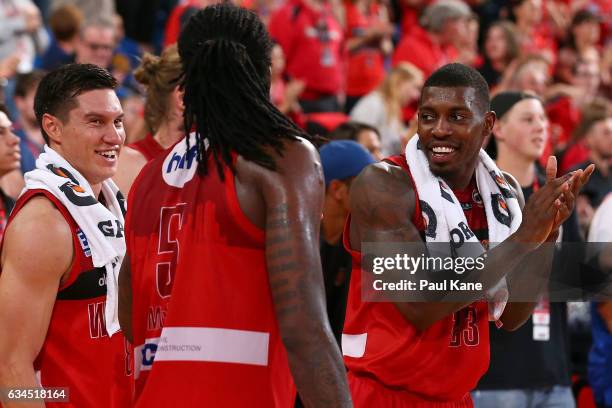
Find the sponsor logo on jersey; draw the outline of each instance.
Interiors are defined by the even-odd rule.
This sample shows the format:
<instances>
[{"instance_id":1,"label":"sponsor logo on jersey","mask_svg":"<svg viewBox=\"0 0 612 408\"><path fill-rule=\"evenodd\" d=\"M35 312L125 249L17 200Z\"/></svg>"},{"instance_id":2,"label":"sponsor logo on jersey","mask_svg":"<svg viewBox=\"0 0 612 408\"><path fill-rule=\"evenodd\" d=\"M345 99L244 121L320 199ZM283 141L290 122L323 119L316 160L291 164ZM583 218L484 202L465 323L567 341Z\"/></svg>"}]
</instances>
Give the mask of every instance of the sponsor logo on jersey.
<instances>
[{"instance_id":1,"label":"sponsor logo on jersey","mask_svg":"<svg viewBox=\"0 0 612 408\"><path fill-rule=\"evenodd\" d=\"M425 225L425 235L434 239L436 238L437 220L435 213L429 204L423 200L419 200L420 205L424 223Z\"/></svg>"},{"instance_id":2,"label":"sponsor logo on jersey","mask_svg":"<svg viewBox=\"0 0 612 408\"><path fill-rule=\"evenodd\" d=\"M79 228L77 228L76 233L80 243L83 250L84 255L87 257L91 257L91 249L88 242L87 238L83 231Z\"/></svg>"},{"instance_id":3,"label":"sponsor logo on jersey","mask_svg":"<svg viewBox=\"0 0 612 408\"><path fill-rule=\"evenodd\" d=\"M159 342L160 338L156 337L157 338L150 338L146 339L144 344L141 345L134 348L134 377L136 380L139 376L141 371L147 371L151 370L153 365Z\"/></svg>"},{"instance_id":4,"label":"sponsor logo on jersey","mask_svg":"<svg viewBox=\"0 0 612 408\"><path fill-rule=\"evenodd\" d=\"M189 137L189 148L188 152L185 141L177 143L173 149L167 155L162 166L162 176L164 180L168 185L181 188L192 179L195 174L197 167L197 150L195 134L191 133ZM205 148L208 148L208 142L205 140Z\"/></svg>"}]
</instances>

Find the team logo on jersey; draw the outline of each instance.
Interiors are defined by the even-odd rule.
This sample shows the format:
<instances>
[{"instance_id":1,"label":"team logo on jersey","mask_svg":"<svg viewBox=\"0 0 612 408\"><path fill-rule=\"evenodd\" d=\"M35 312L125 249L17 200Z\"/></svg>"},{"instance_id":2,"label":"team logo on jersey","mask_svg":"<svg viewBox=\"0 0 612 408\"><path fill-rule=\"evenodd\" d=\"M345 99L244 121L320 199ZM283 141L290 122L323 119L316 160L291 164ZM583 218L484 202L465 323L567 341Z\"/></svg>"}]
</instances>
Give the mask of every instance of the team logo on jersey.
<instances>
[{"instance_id":1,"label":"team logo on jersey","mask_svg":"<svg viewBox=\"0 0 612 408\"><path fill-rule=\"evenodd\" d=\"M58 167L52 164L47 165L47 167L51 172L58 176L65 178L70 180L58 187L66 196L70 202L78 206L88 206L97 204L98 202L93 196L80 186L78 181L69 171L62 167Z\"/></svg>"},{"instance_id":2,"label":"team logo on jersey","mask_svg":"<svg viewBox=\"0 0 612 408\"><path fill-rule=\"evenodd\" d=\"M167 184L175 187L182 188L186 183L192 179L195 174L197 167L197 159L196 161L197 151L195 133L191 133L189 137L189 148L188 152L185 141L177 143L173 149L167 155L162 166L162 177ZM205 141L205 150L208 146L208 141Z\"/></svg>"},{"instance_id":3,"label":"team logo on jersey","mask_svg":"<svg viewBox=\"0 0 612 408\"><path fill-rule=\"evenodd\" d=\"M511 190L509 185L503 176L498 173L494 171L491 171L490 174L496 183L499 188L501 192L503 197L507 199L515 197L514 196Z\"/></svg>"},{"instance_id":4,"label":"team logo on jersey","mask_svg":"<svg viewBox=\"0 0 612 408\"><path fill-rule=\"evenodd\" d=\"M91 255L91 249L88 242L87 238L83 231L79 228L77 228L76 233L84 253L85 257L90 257Z\"/></svg>"},{"instance_id":5,"label":"team logo on jersey","mask_svg":"<svg viewBox=\"0 0 612 408\"><path fill-rule=\"evenodd\" d=\"M435 213L429 204L423 200L419 200L420 205L424 223L425 225L425 235L430 238L434 239L436 238L437 220Z\"/></svg>"},{"instance_id":6,"label":"team logo on jersey","mask_svg":"<svg viewBox=\"0 0 612 408\"><path fill-rule=\"evenodd\" d=\"M509 227L510 227L511 223L511 217L506 200L502 196L502 194L499 194L491 194L491 201L494 217L501 223Z\"/></svg>"},{"instance_id":7,"label":"team logo on jersey","mask_svg":"<svg viewBox=\"0 0 612 408\"><path fill-rule=\"evenodd\" d=\"M481 196L478 190L474 189L472 193L472 199L476 204L477 205L482 208L483 206L483 201Z\"/></svg>"},{"instance_id":8,"label":"team logo on jersey","mask_svg":"<svg viewBox=\"0 0 612 408\"><path fill-rule=\"evenodd\" d=\"M441 196L451 203L454 203L454 201L451 194L449 192L448 187L443 181L439 181Z\"/></svg>"}]
</instances>

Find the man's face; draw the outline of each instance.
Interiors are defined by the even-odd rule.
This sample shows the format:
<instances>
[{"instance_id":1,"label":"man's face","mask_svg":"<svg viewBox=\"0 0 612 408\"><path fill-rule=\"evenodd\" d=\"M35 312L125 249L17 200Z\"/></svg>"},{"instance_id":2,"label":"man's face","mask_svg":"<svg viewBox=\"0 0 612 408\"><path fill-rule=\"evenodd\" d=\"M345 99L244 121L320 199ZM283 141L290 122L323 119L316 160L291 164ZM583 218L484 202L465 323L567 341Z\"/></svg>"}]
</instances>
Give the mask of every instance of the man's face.
<instances>
[{"instance_id":1,"label":"man's face","mask_svg":"<svg viewBox=\"0 0 612 408\"><path fill-rule=\"evenodd\" d=\"M451 186L469 179L472 175L475 168L479 151L485 137L490 133L496 118L493 113L485 111L478 103L474 88L458 87L427 87L423 91L418 113L418 133L422 149L426 156L431 170L435 175L443 177Z\"/></svg>"},{"instance_id":2,"label":"man's face","mask_svg":"<svg viewBox=\"0 0 612 408\"><path fill-rule=\"evenodd\" d=\"M115 46L115 41L113 29L109 27L102 27L92 26L85 29L79 42L77 49L77 63L88 63L96 65L103 68L108 68L111 63Z\"/></svg>"},{"instance_id":3,"label":"man's face","mask_svg":"<svg viewBox=\"0 0 612 408\"><path fill-rule=\"evenodd\" d=\"M374 131L365 129L361 131L357 136L357 142L366 148L375 159L379 161L383 159L379 137Z\"/></svg>"},{"instance_id":4,"label":"man's face","mask_svg":"<svg viewBox=\"0 0 612 408\"><path fill-rule=\"evenodd\" d=\"M113 176L117 169L117 162L121 147L125 140L125 133L123 125L123 111L118 98L112 89L104 89L84 92L76 98L78 105L68 113L66 121L53 117L57 124L57 129L54 133L47 132L52 140L50 145L77 170L81 173L90 184L95 185Z\"/></svg>"},{"instance_id":5,"label":"man's face","mask_svg":"<svg viewBox=\"0 0 612 408\"><path fill-rule=\"evenodd\" d=\"M596 122L591 128L587 135L588 144L593 151L601 158L605 160L612 160L612 116L603 120Z\"/></svg>"},{"instance_id":6,"label":"man's face","mask_svg":"<svg viewBox=\"0 0 612 408\"><path fill-rule=\"evenodd\" d=\"M12 124L10 120L4 112L0 111L0 176L2 176L13 170L20 168L20 157L19 138L12 132Z\"/></svg>"},{"instance_id":7,"label":"man's face","mask_svg":"<svg viewBox=\"0 0 612 408\"><path fill-rule=\"evenodd\" d=\"M601 80L599 64L595 61L587 61L579 64L576 68L576 72L574 78L574 84L579 87L583 89L588 94L592 95L596 94L599 88Z\"/></svg>"},{"instance_id":8,"label":"man's face","mask_svg":"<svg viewBox=\"0 0 612 408\"><path fill-rule=\"evenodd\" d=\"M498 121L498 132L496 132L497 139L506 146L513 155L515 154L527 159L535 161L542 155L547 137L547 131L548 121L543 107L540 101L536 99L525 99L515 104L504 116L502 120Z\"/></svg>"}]
</instances>

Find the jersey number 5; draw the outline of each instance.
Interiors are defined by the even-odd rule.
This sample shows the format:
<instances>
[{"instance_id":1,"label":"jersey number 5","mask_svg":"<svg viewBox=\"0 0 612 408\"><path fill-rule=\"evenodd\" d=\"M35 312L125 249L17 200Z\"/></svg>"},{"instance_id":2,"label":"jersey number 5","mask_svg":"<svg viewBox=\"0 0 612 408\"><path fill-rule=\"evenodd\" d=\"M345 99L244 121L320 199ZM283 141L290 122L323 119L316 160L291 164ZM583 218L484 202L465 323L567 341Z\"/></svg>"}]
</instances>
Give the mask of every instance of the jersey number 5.
<instances>
[{"instance_id":1,"label":"jersey number 5","mask_svg":"<svg viewBox=\"0 0 612 408\"><path fill-rule=\"evenodd\" d=\"M158 293L161 298L168 298L171 294L176 266L179 254L179 243L177 237L178 233L182 227L183 217L183 213L186 203L180 203L173 207L161 207L160 217L158 255L161 261L157 263L156 270L156 282Z\"/></svg>"}]
</instances>

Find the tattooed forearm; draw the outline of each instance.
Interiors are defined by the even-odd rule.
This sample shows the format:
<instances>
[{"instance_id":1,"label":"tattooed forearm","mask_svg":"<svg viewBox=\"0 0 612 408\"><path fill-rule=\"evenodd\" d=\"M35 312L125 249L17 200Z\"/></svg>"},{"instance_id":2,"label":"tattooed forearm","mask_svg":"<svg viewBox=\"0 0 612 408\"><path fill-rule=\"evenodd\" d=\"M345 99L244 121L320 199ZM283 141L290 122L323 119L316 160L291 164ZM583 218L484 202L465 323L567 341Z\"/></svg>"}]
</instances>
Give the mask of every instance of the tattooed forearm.
<instances>
[{"instance_id":1,"label":"tattooed forearm","mask_svg":"<svg viewBox=\"0 0 612 408\"><path fill-rule=\"evenodd\" d=\"M268 210L266 224L266 258L271 290L283 341L287 350L292 373L303 402L308 407L346 407L351 406L345 371L339 350L331 333L327 319L324 299L325 297L318 251L318 234L311 232L318 227L318 220L309 219L297 212L293 213L285 203Z\"/></svg>"}]
</instances>

